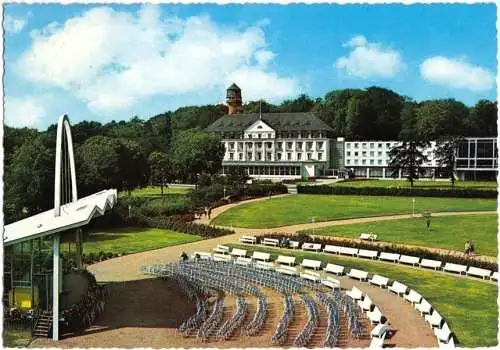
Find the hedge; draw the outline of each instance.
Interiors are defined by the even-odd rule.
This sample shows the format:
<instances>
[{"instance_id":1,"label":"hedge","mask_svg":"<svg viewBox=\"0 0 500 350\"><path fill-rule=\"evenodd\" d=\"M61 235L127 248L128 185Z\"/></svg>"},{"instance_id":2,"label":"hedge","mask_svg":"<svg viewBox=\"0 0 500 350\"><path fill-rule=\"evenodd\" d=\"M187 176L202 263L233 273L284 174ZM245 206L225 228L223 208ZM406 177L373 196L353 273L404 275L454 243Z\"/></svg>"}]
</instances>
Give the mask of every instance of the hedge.
<instances>
[{"instance_id":1,"label":"hedge","mask_svg":"<svg viewBox=\"0 0 500 350\"><path fill-rule=\"evenodd\" d=\"M326 238L314 236L312 237L306 234L301 234L297 235L291 234L272 233L259 236L259 242L264 238L272 238L279 239L286 237L300 242L299 248L304 243L319 243L323 245L332 245L370 250L376 250L380 252L384 252L415 256L425 259L437 260L441 261L486 269L493 271L498 271L498 264L469 258L468 256L463 256L454 254L450 251L446 254L441 253L424 248L420 248L397 244L389 243L379 243L375 246L373 243L333 238Z\"/></svg>"},{"instance_id":2,"label":"hedge","mask_svg":"<svg viewBox=\"0 0 500 350\"><path fill-rule=\"evenodd\" d=\"M303 194L316 194L339 195L355 195L378 196L396 196L419 197L448 197L471 198L482 198L486 199L497 198L497 190L470 189L466 188L462 189L418 188L396 188L374 187L351 187L320 185L315 186L301 185L297 185L297 192Z\"/></svg>"}]
</instances>

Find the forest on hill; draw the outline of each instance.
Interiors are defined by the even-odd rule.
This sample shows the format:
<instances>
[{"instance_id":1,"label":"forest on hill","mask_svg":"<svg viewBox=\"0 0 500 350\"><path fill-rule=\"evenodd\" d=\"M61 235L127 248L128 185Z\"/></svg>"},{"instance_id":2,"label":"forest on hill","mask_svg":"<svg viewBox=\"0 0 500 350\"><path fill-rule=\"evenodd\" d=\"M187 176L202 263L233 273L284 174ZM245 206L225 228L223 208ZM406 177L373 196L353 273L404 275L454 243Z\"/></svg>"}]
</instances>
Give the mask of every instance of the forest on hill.
<instances>
[{"instance_id":1,"label":"forest on hill","mask_svg":"<svg viewBox=\"0 0 500 350\"><path fill-rule=\"evenodd\" d=\"M162 113L146 120L136 116L128 120L103 124L93 121L84 121L71 126L76 161L79 198L107 187L128 190L153 183L163 183L177 180L195 182L198 174L212 176L220 171L224 150L217 137L203 132L204 128L227 113L227 105L212 105L183 107L176 110ZM481 100L471 107L453 99L430 100L418 102L390 90L378 87L372 87L365 89L345 89L331 91L322 98L313 99L305 94L277 105L261 101L250 101L242 106L241 111L247 113L258 112L260 108L263 113L312 112L334 129L332 137L342 136L350 140L385 140L422 138L435 139L447 136L496 136L497 106L495 101ZM55 124L43 131L27 128L4 127L5 182L4 211L7 221L13 220L45 210L53 206L54 171L56 128Z\"/></svg>"}]
</instances>

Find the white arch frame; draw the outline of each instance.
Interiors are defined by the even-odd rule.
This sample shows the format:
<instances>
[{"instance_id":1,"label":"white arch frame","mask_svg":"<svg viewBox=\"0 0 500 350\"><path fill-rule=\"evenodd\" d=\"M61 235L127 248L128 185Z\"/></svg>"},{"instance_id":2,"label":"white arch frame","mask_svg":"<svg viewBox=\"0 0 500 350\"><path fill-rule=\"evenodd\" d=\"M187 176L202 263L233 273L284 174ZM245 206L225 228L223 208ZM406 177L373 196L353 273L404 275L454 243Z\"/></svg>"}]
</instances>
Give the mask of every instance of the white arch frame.
<instances>
[{"instance_id":1,"label":"white arch frame","mask_svg":"<svg viewBox=\"0 0 500 350\"><path fill-rule=\"evenodd\" d=\"M56 144L55 174L54 206L54 212L55 216L60 216L61 198L61 155L63 148L63 129L66 135L68 151L69 155L71 180L72 202L76 202L78 198L77 193L75 164L72 138L68 115L61 115L58 121Z\"/></svg>"}]
</instances>

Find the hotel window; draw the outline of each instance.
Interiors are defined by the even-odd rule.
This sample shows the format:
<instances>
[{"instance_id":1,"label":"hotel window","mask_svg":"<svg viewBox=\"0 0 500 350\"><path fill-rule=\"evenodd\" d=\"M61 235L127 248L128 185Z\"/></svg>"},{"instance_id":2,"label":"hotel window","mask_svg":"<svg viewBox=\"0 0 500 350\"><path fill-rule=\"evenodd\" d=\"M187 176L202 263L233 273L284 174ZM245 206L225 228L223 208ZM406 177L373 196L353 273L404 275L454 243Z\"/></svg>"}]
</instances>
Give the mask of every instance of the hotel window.
<instances>
[{"instance_id":1,"label":"hotel window","mask_svg":"<svg viewBox=\"0 0 500 350\"><path fill-rule=\"evenodd\" d=\"M382 164L382 160L380 158L378 161L378 165L381 165Z\"/></svg>"},{"instance_id":2,"label":"hotel window","mask_svg":"<svg viewBox=\"0 0 500 350\"><path fill-rule=\"evenodd\" d=\"M259 152L257 154L257 159L258 161L262 160L262 154L263 153Z\"/></svg>"},{"instance_id":3,"label":"hotel window","mask_svg":"<svg viewBox=\"0 0 500 350\"><path fill-rule=\"evenodd\" d=\"M239 159L240 161L243 160L243 153L239 153Z\"/></svg>"},{"instance_id":4,"label":"hotel window","mask_svg":"<svg viewBox=\"0 0 500 350\"><path fill-rule=\"evenodd\" d=\"M261 138L261 134L259 132L258 136L259 140Z\"/></svg>"},{"instance_id":5,"label":"hotel window","mask_svg":"<svg viewBox=\"0 0 500 350\"><path fill-rule=\"evenodd\" d=\"M390 143L386 143L386 148L390 148L391 144Z\"/></svg>"},{"instance_id":6,"label":"hotel window","mask_svg":"<svg viewBox=\"0 0 500 350\"><path fill-rule=\"evenodd\" d=\"M271 138L272 136L272 134L268 134L268 138Z\"/></svg>"},{"instance_id":7,"label":"hotel window","mask_svg":"<svg viewBox=\"0 0 500 350\"><path fill-rule=\"evenodd\" d=\"M301 156L302 154L301 153L297 153L297 159L300 160L301 160Z\"/></svg>"},{"instance_id":8,"label":"hotel window","mask_svg":"<svg viewBox=\"0 0 500 350\"><path fill-rule=\"evenodd\" d=\"M354 148L358 148L358 143L354 143Z\"/></svg>"},{"instance_id":9,"label":"hotel window","mask_svg":"<svg viewBox=\"0 0 500 350\"><path fill-rule=\"evenodd\" d=\"M362 161L362 164L366 164L366 160L364 158Z\"/></svg>"},{"instance_id":10,"label":"hotel window","mask_svg":"<svg viewBox=\"0 0 500 350\"><path fill-rule=\"evenodd\" d=\"M247 160L252 160L252 154L253 153L249 152L247 154Z\"/></svg>"},{"instance_id":11,"label":"hotel window","mask_svg":"<svg viewBox=\"0 0 500 350\"><path fill-rule=\"evenodd\" d=\"M391 152L387 151L386 154L386 156L389 156L389 153Z\"/></svg>"},{"instance_id":12,"label":"hotel window","mask_svg":"<svg viewBox=\"0 0 500 350\"><path fill-rule=\"evenodd\" d=\"M362 151L362 155L364 158L367 154L367 152L366 151Z\"/></svg>"},{"instance_id":13,"label":"hotel window","mask_svg":"<svg viewBox=\"0 0 500 350\"><path fill-rule=\"evenodd\" d=\"M267 152L266 159L267 160L269 161L272 160L272 156L271 152Z\"/></svg>"},{"instance_id":14,"label":"hotel window","mask_svg":"<svg viewBox=\"0 0 500 350\"><path fill-rule=\"evenodd\" d=\"M302 142L297 142L297 149L302 150Z\"/></svg>"},{"instance_id":15,"label":"hotel window","mask_svg":"<svg viewBox=\"0 0 500 350\"><path fill-rule=\"evenodd\" d=\"M378 148L382 148L382 143L378 143Z\"/></svg>"},{"instance_id":16,"label":"hotel window","mask_svg":"<svg viewBox=\"0 0 500 350\"><path fill-rule=\"evenodd\" d=\"M322 160L322 153L318 153L318 160Z\"/></svg>"},{"instance_id":17,"label":"hotel window","mask_svg":"<svg viewBox=\"0 0 500 350\"><path fill-rule=\"evenodd\" d=\"M287 153L287 158L288 160L292 160L292 154L291 153Z\"/></svg>"},{"instance_id":18,"label":"hotel window","mask_svg":"<svg viewBox=\"0 0 500 350\"><path fill-rule=\"evenodd\" d=\"M323 147L323 142L318 142L317 144L317 148L320 149L324 148Z\"/></svg>"},{"instance_id":19,"label":"hotel window","mask_svg":"<svg viewBox=\"0 0 500 350\"><path fill-rule=\"evenodd\" d=\"M287 142L287 149L292 149L293 143L291 142Z\"/></svg>"},{"instance_id":20,"label":"hotel window","mask_svg":"<svg viewBox=\"0 0 500 350\"><path fill-rule=\"evenodd\" d=\"M232 160L234 159L234 154L232 153L229 154L229 159Z\"/></svg>"},{"instance_id":21,"label":"hotel window","mask_svg":"<svg viewBox=\"0 0 500 350\"><path fill-rule=\"evenodd\" d=\"M312 154L311 153L307 153L307 159L310 160L312 159Z\"/></svg>"},{"instance_id":22,"label":"hotel window","mask_svg":"<svg viewBox=\"0 0 500 350\"><path fill-rule=\"evenodd\" d=\"M351 159L347 159L346 161L346 165L347 163L349 165L351 161L349 160Z\"/></svg>"},{"instance_id":23,"label":"hotel window","mask_svg":"<svg viewBox=\"0 0 500 350\"><path fill-rule=\"evenodd\" d=\"M378 156L382 156L382 152L380 151L378 152L377 153Z\"/></svg>"},{"instance_id":24,"label":"hotel window","mask_svg":"<svg viewBox=\"0 0 500 350\"><path fill-rule=\"evenodd\" d=\"M366 149L366 145L367 147L366 143L362 143L362 148L365 149Z\"/></svg>"},{"instance_id":25,"label":"hotel window","mask_svg":"<svg viewBox=\"0 0 500 350\"><path fill-rule=\"evenodd\" d=\"M359 164L358 163L358 159L355 159L354 162L355 165Z\"/></svg>"},{"instance_id":26,"label":"hotel window","mask_svg":"<svg viewBox=\"0 0 500 350\"><path fill-rule=\"evenodd\" d=\"M358 153L360 153L356 151L355 153L354 151L354 156L358 156Z\"/></svg>"},{"instance_id":27,"label":"hotel window","mask_svg":"<svg viewBox=\"0 0 500 350\"><path fill-rule=\"evenodd\" d=\"M374 143L370 143L370 148L374 148Z\"/></svg>"},{"instance_id":28,"label":"hotel window","mask_svg":"<svg viewBox=\"0 0 500 350\"><path fill-rule=\"evenodd\" d=\"M281 153L277 153L277 160L280 161L282 156L282 154Z\"/></svg>"},{"instance_id":29,"label":"hotel window","mask_svg":"<svg viewBox=\"0 0 500 350\"><path fill-rule=\"evenodd\" d=\"M350 143L346 143L346 148L351 148L351 144Z\"/></svg>"},{"instance_id":30,"label":"hotel window","mask_svg":"<svg viewBox=\"0 0 500 350\"><path fill-rule=\"evenodd\" d=\"M347 156L350 156L351 154L350 150L349 152L348 150L346 153Z\"/></svg>"},{"instance_id":31,"label":"hotel window","mask_svg":"<svg viewBox=\"0 0 500 350\"><path fill-rule=\"evenodd\" d=\"M234 148L234 142L230 142L229 145L229 149L233 150Z\"/></svg>"},{"instance_id":32,"label":"hotel window","mask_svg":"<svg viewBox=\"0 0 500 350\"><path fill-rule=\"evenodd\" d=\"M374 152L372 151L370 151L370 156L373 157L374 156Z\"/></svg>"},{"instance_id":33,"label":"hotel window","mask_svg":"<svg viewBox=\"0 0 500 350\"><path fill-rule=\"evenodd\" d=\"M373 165L374 165L374 160L372 159L370 159L370 164Z\"/></svg>"},{"instance_id":34,"label":"hotel window","mask_svg":"<svg viewBox=\"0 0 500 350\"><path fill-rule=\"evenodd\" d=\"M252 134L249 134L248 137L250 139L252 139Z\"/></svg>"}]
</instances>

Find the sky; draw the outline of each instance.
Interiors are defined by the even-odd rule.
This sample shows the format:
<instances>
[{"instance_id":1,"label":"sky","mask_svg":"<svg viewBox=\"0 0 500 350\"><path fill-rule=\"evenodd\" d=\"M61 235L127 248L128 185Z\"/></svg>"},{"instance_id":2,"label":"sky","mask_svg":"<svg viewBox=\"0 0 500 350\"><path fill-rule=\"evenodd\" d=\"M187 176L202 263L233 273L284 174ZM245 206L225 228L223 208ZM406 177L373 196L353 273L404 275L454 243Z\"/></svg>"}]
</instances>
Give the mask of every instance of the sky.
<instances>
[{"instance_id":1,"label":"sky","mask_svg":"<svg viewBox=\"0 0 500 350\"><path fill-rule=\"evenodd\" d=\"M316 98L336 89L382 86L419 101L427 99L454 98L472 107L480 99L496 100L496 8L494 4L368 5L305 4L283 5L225 5L209 4L117 5L5 4L4 8L5 58L4 88L5 96L5 125L43 129L56 122L59 115L67 114L73 124L86 119L104 123L114 120L128 120L135 115L145 119L182 106L224 103L226 89L233 81L241 88L244 101L263 99L274 104L304 94Z\"/></svg>"}]
</instances>

